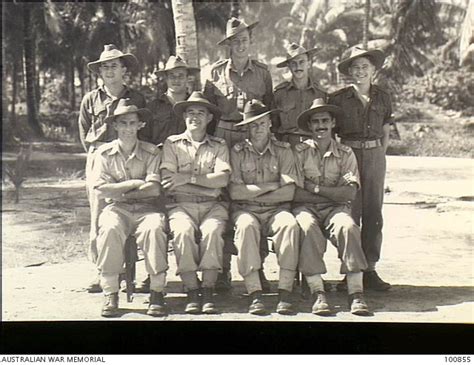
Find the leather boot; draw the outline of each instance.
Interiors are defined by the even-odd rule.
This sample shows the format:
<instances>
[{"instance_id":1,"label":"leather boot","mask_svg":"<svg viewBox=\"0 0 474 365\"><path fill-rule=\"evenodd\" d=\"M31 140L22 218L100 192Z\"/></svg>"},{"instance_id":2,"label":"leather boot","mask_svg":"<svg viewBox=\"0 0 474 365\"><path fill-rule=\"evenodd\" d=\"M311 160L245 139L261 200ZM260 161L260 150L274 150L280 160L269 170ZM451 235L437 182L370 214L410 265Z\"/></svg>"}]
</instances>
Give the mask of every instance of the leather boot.
<instances>
[{"instance_id":1,"label":"leather boot","mask_svg":"<svg viewBox=\"0 0 474 365\"><path fill-rule=\"evenodd\" d=\"M249 313L255 315L262 315L266 314L266 310L262 300L262 291L255 291L249 295L250 301L249 309Z\"/></svg>"},{"instance_id":2,"label":"leather boot","mask_svg":"<svg viewBox=\"0 0 474 365\"><path fill-rule=\"evenodd\" d=\"M320 292L313 293L313 297L314 303L312 307L312 313L318 315L323 316L327 316L331 314L331 312L326 296L324 292L318 291Z\"/></svg>"},{"instance_id":3,"label":"leather boot","mask_svg":"<svg viewBox=\"0 0 474 365\"><path fill-rule=\"evenodd\" d=\"M146 279L143 280L140 284L136 286L135 291L137 293L150 293L151 295L150 288L150 276L148 275Z\"/></svg>"},{"instance_id":4,"label":"leather boot","mask_svg":"<svg viewBox=\"0 0 474 365\"><path fill-rule=\"evenodd\" d=\"M376 271L369 271L363 273L363 283L364 289L369 289L377 291L387 291L387 290L391 289L391 285L388 283L383 281L378 275Z\"/></svg>"},{"instance_id":5,"label":"leather boot","mask_svg":"<svg viewBox=\"0 0 474 365\"><path fill-rule=\"evenodd\" d=\"M103 304L101 315L104 317L115 317L119 315L118 308L118 292L106 295L105 294L104 306Z\"/></svg>"},{"instance_id":6,"label":"leather boot","mask_svg":"<svg viewBox=\"0 0 474 365\"><path fill-rule=\"evenodd\" d=\"M147 312L148 315L156 317L166 316L167 314L167 310L163 294L162 292L157 292L152 290L151 292L150 290L150 297L149 304Z\"/></svg>"},{"instance_id":7,"label":"leather boot","mask_svg":"<svg viewBox=\"0 0 474 365\"><path fill-rule=\"evenodd\" d=\"M215 284L215 288L216 292L221 293L229 292L232 288L231 281L231 274L229 270L230 269L223 269L223 272L218 274L218 276Z\"/></svg>"},{"instance_id":8,"label":"leather boot","mask_svg":"<svg viewBox=\"0 0 474 365\"><path fill-rule=\"evenodd\" d=\"M263 293L270 293L271 291L271 285L264 273L263 267L262 269L258 270L258 272Z\"/></svg>"},{"instance_id":9,"label":"leather boot","mask_svg":"<svg viewBox=\"0 0 474 365\"><path fill-rule=\"evenodd\" d=\"M285 315L289 315L294 314L294 310L293 306L291 302L291 294L289 291L280 289L279 292L279 300L276 311L279 314Z\"/></svg>"},{"instance_id":10,"label":"leather boot","mask_svg":"<svg viewBox=\"0 0 474 365\"><path fill-rule=\"evenodd\" d=\"M351 295L349 295L349 303L351 311L351 313L355 315L366 316L370 315L367 304L364 298L363 293L355 293Z\"/></svg>"},{"instance_id":11,"label":"leather boot","mask_svg":"<svg viewBox=\"0 0 474 365\"><path fill-rule=\"evenodd\" d=\"M197 314L201 313L200 299L199 296L199 289L194 289L196 290L192 290L188 291L188 304L186 305L185 312L188 314Z\"/></svg>"},{"instance_id":12,"label":"leather boot","mask_svg":"<svg viewBox=\"0 0 474 365\"><path fill-rule=\"evenodd\" d=\"M203 301L202 312L205 314L217 314L218 312L214 302L213 295L213 289L211 288L206 287L202 288L202 297Z\"/></svg>"}]
</instances>

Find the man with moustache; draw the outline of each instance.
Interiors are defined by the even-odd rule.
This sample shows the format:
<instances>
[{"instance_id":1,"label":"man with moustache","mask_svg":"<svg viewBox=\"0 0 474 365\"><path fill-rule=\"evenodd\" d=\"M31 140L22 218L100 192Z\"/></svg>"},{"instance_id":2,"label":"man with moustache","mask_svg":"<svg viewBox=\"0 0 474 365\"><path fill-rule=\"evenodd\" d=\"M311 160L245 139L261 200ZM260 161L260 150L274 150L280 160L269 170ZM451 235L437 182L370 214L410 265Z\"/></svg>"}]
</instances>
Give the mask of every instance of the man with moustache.
<instances>
[{"instance_id":1,"label":"man with moustache","mask_svg":"<svg viewBox=\"0 0 474 365\"><path fill-rule=\"evenodd\" d=\"M312 313L319 315L330 315L331 311L325 293L324 284L321 275L326 273L326 267L323 259L327 243L326 235L336 247L341 261L341 272L346 274L351 314L368 316L369 312L363 296L362 271L368 267L361 245L360 230L350 215L350 203L354 198L359 185L359 181L356 158L350 148L335 141L332 137L332 129L336 126L335 117L341 115L342 111L337 106L326 104L322 98L314 100L310 108L302 113L297 120L300 128L311 133L313 137L295 146L295 153L304 178L303 185L296 188L293 213L301 229L301 239L299 263L299 269L306 279L314 300Z\"/></svg>"},{"instance_id":2,"label":"man with moustache","mask_svg":"<svg viewBox=\"0 0 474 365\"><path fill-rule=\"evenodd\" d=\"M290 43L287 48L286 60L276 65L279 68L288 67L292 76L290 81L285 81L276 86L274 91L275 101L275 106L279 111L276 115L274 126L279 137L282 141L289 142L292 147L306 139L312 137L309 133L298 128L296 120L299 115L310 106L313 100L317 98L321 98L326 99L327 95L324 91L320 89L318 84L310 75L311 58L316 53L317 48L307 50L303 47L295 43Z\"/></svg>"},{"instance_id":3,"label":"man with moustache","mask_svg":"<svg viewBox=\"0 0 474 365\"><path fill-rule=\"evenodd\" d=\"M381 68L384 62L385 56L381 49L366 50L358 46L354 46L344 53L343 60L337 65L340 72L351 77L353 81L352 85L335 92L330 96L329 102L340 107L344 113L337 119L335 131L340 138L342 143L352 148L357 159L361 183L361 188L358 192L352 206L352 217L357 224L361 224L362 234L362 246L368 262L368 267L364 273L364 288L380 291L390 290L391 285L381 279L376 271L376 265L380 258L382 242L384 182L386 169L386 153L389 142L390 125L393 121L391 99L390 95L378 86L372 83L372 79L377 69Z\"/></svg>"},{"instance_id":4,"label":"man with moustache","mask_svg":"<svg viewBox=\"0 0 474 365\"><path fill-rule=\"evenodd\" d=\"M222 268L222 260L224 241L222 237L228 217L227 204L220 201L221 189L227 186L230 173L229 152L224 140L207 134L206 130L209 123L220 116L220 110L205 98L201 92L193 92L188 100L176 103L173 109L179 118L185 118L186 132L168 137L164 144L161 168L162 186L166 191L171 203L167 205L170 229L177 265L177 271L188 291L188 302L184 311L189 314L214 314L218 312L213 298L213 291L218 273ZM200 288L197 271L202 271L202 283Z\"/></svg>"},{"instance_id":5,"label":"man with moustache","mask_svg":"<svg viewBox=\"0 0 474 365\"><path fill-rule=\"evenodd\" d=\"M91 215L91 221L89 255L92 261L96 262L97 254L96 240L97 234L97 222L100 212L98 208L98 200L91 186L93 179L92 172L97 149L103 144L116 138L116 130L104 122L105 118L111 115L116 107L118 102L122 98L130 98L138 108L145 108L145 99L142 94L129 88L125 83L125 75L129 72L137 70L138 62L135 56L129 53L122 53L114 44L107 44L97 61L88 62L87 66L90 71L99 75L104 84L85 95L81 103L78 122L80 140L87 154L85 173L86 177L86 183ZM101 292L102 290L99 284L99 278L95 277L86 290L91 293Z\"/></svg>"},{"instance_id":6,"label":"man with moustache","mask_svg":"<svg viewBox=\"0 0 474 365\"><path fill-rule=\"evenodd\" d=\"M229 190L232 201L232 220L235 230L234 243L238 250L237 260L239 273L243 278L250 299L249 314L260 315L267 313L262 298L262 286L258 271L262 265L262 244L267 245L267 236L271 240L274 251L277 256L279 268L279 301L276 309L277 313L285 315L294 313L291 296L298 260L299 229L296 220L289 210L296 184L300 178L292 150L289 143L277 141L271 134L270 110L258 100L250 100L244 109L244 120L237 125L245 127L249 138L235 145L231 150L231 160L232 172Z\"/></svg>"},{"instance_id":7,"label":"man with moustache","mask_svg":"<svg viewBox=\"0 0 474 365\"><path fill-rule=\"evenodd\" d=\"M258 60L251 59L249 55L252 37L251 31L257 26L258 22L248 25L242 20L233 17L228 20L226 27L226 37L217 44L229 47L230 53L230 58L218 61L212 67L211 76L204 85L204 93L209 100L219 108L222 114L216 126L210 126L209 133L224 139L229 147L245 139L248 134L236 125L242 120L242 112L247 101L254 99L260 100L266 105L273 106L273 89L271 76L266 65ZM216 288L220 291L226 291L231 289L231 276L230 272L231 260L231 250L227 244L224 254L224 271L219 276ZM260 274L266 290L270 291L269 284L261 269Z\"/></svg>"}]
</instances>

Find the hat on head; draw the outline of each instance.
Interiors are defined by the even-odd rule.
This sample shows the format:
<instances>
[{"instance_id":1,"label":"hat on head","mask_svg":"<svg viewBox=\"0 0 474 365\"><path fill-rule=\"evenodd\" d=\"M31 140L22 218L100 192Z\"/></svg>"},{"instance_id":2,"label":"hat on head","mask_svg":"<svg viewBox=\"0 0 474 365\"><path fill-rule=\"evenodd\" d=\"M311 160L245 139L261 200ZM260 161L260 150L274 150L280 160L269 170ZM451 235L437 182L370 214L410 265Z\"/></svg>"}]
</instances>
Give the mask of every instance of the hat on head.
<instances>
[{"instance_id":1,"label":"hat on head","mask_svg":"<svg viewBox=\"0 0 474 365\"><path fill-rule=\"evenodd\" d=\"M156 71L156 74L159 75L166 73L166 71L175 70L173 69L182 68L186 69L189 71L199 71L199 68L195 67L190 67L181 56L178 55L176 56L173 55L169 57L168 61L167 61L164 69Z\"/></svg>"},{"instance_id":2,"label":"hat on head","mask_svg":"<svg viewBox=\"0 0 474 365\"><path fill-rule=\"evenodd\" d=\"M101 63L108 61L114 60L115 59L122 58L127 68L127 70L132 71L136 70L138 67L138 62L136 58L133 54L129 53L124 53L119 50L114 44L107 44L109 45L104 45L104 49L97 61L90 62L86 65L91 72L99 73L99 68Z\"/></svg>"},{"instance_id":3,"label":"hat on head","mask_svg":"<svg viewBox=\"0 0 474 365\"><path fill-rule=\"evenodd\" d=\"M227 21L226 28L226 37L222 40L217 43L217 45L221 45L223 44L231 38L240 33L246 29L250 32L259 22L258 21L253 23L249 25L244 22L244 21L234 17L232 17Z\"/></svg>"},{"instance_id":4,"label":"hat on head","mask_svg":"<svg viewBox=\"0 0 474 365\"><path fill-rule=\"evenodd\" d=\"M385 54L379 49L367 50L359 46L353 46L343 53L342 60L337 66L339 71L345 75L349 75L349 69L354 59L361 57L368 57L378 70L383 64L385 59Z\"/></svg>"},{"instance_id":5,"label":"hat on head","mask_svg":"<svg viewBox=\"0 0 474 365\"><path fill-rule=\"evenodd\" d=\"M204 96L202 92L198 91L194 91L189 97L186 101L177 102L174 106L173 109L176 115L180 116L183 114L187 107L194 105L204 106L213 114L215 119L218 120L221 114L219 108L213 104Z\"/></svg>"},{"instance_id":6,"label":"hat on head","mask_svg":"<svg viewBox=\"0 0 474 365\"><path fill-rule=\"evenodd\" d=\"M286 60L277 64L276 66L277 68L281 68L287 66L289 61L301 55L306 54L308 55L308 58L312 57L316 52L318 49L317 47L308 50L302 46L298 45L298 44L293 42L286 47L287 54L286 55Z\"/></svg>"},{"instance_id":7,"label":"hat on head","mask_svg":"<svg viewBox=\"0 0 474 365\"><path fill-rule=\"evenodd\" d=\"M134 104L130 98L124 99L119 99L116 107L112 115L109 116L104 119L104 123L110 123L114 121L117 116L129 114L133 113L137 113L139 117L140 121L146 122L150 120L152 115L148 109L144 108L139 108Z\"/></svg>"},{"instance_id":8,"label":"hat on head","mask_svg":"<svg viewBox=\"0 0 474 365\"><path fill-rule=\"evenodd\" d=\"M328 112L335 118L342 115L342 109L335 105L329 104L326 103L323 98L317 98L313 100L312 105L298 116L297 121L299 128L306 131L310 131L308 127L307 122L312 115L316 113Z\"/></svg>"},{"instance_id":9,"label":"hat on head","mask_svg":"<svg viewBox=\"0 0 474 365\"><path fill-rule=\"evenodd\" d=\"M235 126L241 126L249 124L271 113L276 112L276 110L269 110L261 101L256 99L252 99L245 104L243 116L243 121L236 124Z\"/></svg>"}]
</instances>

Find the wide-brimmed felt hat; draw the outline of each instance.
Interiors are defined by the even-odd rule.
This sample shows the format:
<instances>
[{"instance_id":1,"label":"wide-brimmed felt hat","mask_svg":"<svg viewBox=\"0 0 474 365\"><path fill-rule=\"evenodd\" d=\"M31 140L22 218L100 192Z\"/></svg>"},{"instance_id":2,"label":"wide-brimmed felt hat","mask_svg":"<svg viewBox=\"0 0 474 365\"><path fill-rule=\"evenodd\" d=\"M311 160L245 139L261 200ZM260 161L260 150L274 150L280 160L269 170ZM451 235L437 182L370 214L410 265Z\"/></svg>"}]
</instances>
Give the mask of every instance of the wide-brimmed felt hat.
<instances>
[{"instance_id":1,"label":"wide-brimmed felt hat","mask_svg":"<svg viewBox=\"0 0 474 365\"><path fill-rule=\"evenodd\" d=\"M276 110L269 110L269 108L259 100L253 99L246 103L243 114L243 121L236 124L235 126L241 126L249 124L269 114L278 111Z\"/></svg>"},{"instance_id":2,"label":"wide-brimmed felt hat","mask_svg":"<svg viewBox=\"0 0 474 365\"><path fill-rule=\"evenodd\" d=\"M107 44L109 45L104 45L104 49L97 61L89 62L86 67L92 72L99 73L99 68L101 63L108 61L114 60L115 59L122 58L126 66L128 71L135 71L138 67L138 62L136 58L133 54L129 53L124 53L117 48L114 44Z\"/></svg>"},{"instance_id":3,"label":"wide-brimmed felt hat","mask_svg":"<svg viewBox=\"0 0 474 365\"><path fill-rule=\"evenodd\" d=\"M363 48L359 46L353 46L343 53L342 60L337 66L339 71L345 75L349 75L349 69L354 59L361 57L368 57L378 70L383 65L385 58L385 54L379 49L374 49L368 50Z\"/></svg>"},{"instance_id":4,"label":"wide-brimmed felt hat","mask_svg":"<svg viewBox=\"0 0 474 365\"><path fill-rule=\"evenodd\" d=\"M183 114L187 107L194 105L204 106L213 114L215 119L219 119L221 113L218 107L210 102L203 94L202 92L198 91L194 91L189 97L186 101L178 102L174 105L173 109L176 115L180 116Z\"/></svg>"},{"instance_id":5,"label":"wide-brimmed felt hat","mask_svg":"<svg viewBox=\"0 0 474 365\"><path fill-rule=\"evenodd\" d=\"M199 71L199 68L189 66L182 57L178 55L177 56L171 55L173 56L170 56L163 70L159 70L155 72L158 75L162 75L169 71L179 68L183 68L188 70L188 72L191 71Z\"/></svg>"},{"instance_id":6,"label":"wide-brimmed felt hat","mask_svg":"<svg viewBox=\"0 0 474 365\"><path fill-rule=\"evenodd\" d=\"M137 113L140 121L145 122L151 120L152 113L148 109L144 108L139 108L134 104L130 98L126 98L124 99L119 99L116 107L114 110L113 114L105 118L104 121L106 123L110 123L114 121L117 116L129 114L133 113Z\"/></svg>"},{"instance_id":7,"label":"wide-brimmed felt hat","mask_svg":"<svg viewBox=\"0 0 474 365\"><path fill-rule=\"evenodd\" d=\"M323 98L317 98L313 100L312 105L308 109L304 111L297 117L297 121L299 128L306 131L310 131L307 124L308 119L315 113L328 112L335 118L342 115L342 109L335 105L327 104Z\"/></svg>"},{"instance_id":8,"label":"wide-brimmed felt hat","mask_svg":"<svg viewBox=\"0 0 474 365\"><path fill-rule=\"evenodd\" d=\"M227 21L226 28L226 34L225 38L217 43L217 45L221 45L225 43L231 38L240 33L246 29L250 32L259 22L258 21L253 23L249 25L242 20L238 19L239 18L232 17Z\"/></svg>"},{"instance_id":9,"label":"wide-brimmed felt hat","mask_svg":"<svg viewBox=\"0 0 474 365\"><path fill-rule=\"evenodd\" d=\"M311 58L313 54L317 52L319 50L316 47L308 50L304 47L299 45L299 44L293 42L286 47L286 60L277 64L276 66L277 68L281 68L287 66L289 61L301 55L306 54L308 55L308 58Z\"/></svg>"}]
</instances>

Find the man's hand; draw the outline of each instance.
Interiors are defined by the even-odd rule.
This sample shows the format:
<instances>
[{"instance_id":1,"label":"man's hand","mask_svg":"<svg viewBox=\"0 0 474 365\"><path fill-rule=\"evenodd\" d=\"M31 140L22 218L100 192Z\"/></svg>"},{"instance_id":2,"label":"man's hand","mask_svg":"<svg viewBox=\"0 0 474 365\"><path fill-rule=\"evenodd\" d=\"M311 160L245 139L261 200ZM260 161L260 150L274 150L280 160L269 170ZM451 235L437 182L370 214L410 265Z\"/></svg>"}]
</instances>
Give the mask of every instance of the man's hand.
<instances>
[{"instance_id":1,"label":"man's hand","mask_svg":"<svg viewBox=\"0 0 474 365\"><path fill-rule=\"evenodd\" d=\"M190 183L191 174L177 173L168 173L167 175L162 178L161 183L162 187L167 190L171 191L180 186Z\"/></svg>"}]
</instances>

